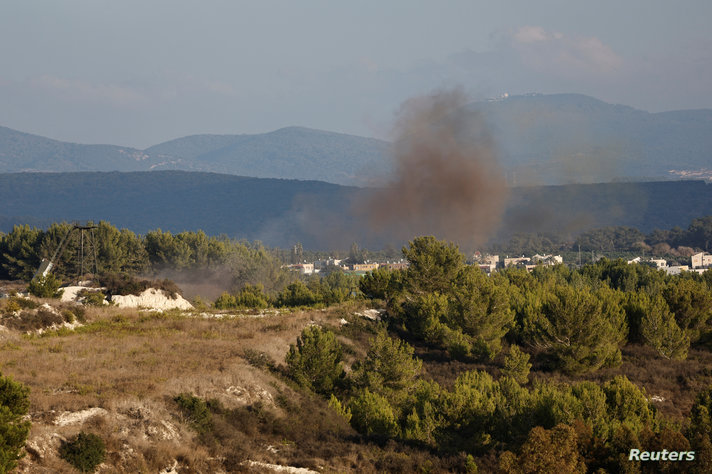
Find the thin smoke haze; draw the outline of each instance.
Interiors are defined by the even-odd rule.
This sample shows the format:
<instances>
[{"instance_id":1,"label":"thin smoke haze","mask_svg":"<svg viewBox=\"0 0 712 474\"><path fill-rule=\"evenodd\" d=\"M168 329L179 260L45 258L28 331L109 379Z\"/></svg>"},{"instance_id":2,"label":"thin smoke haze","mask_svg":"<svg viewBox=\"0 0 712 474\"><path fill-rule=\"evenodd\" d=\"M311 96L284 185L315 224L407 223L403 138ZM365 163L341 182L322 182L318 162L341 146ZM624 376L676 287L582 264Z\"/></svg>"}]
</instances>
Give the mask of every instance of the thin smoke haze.
<instances>
[{"instance_id":1,"label":"thin smoke haze","mask_svg":"<svg viewBox=\"0 0 712 474\"><path fill-rule=\"evenodd\" d=\"M483 119L477 112L465 108L468 99L461 89L452 89L410 99L402 105L394 128L395 134L393 152L395 173L392 181L383 188L373 190L365 200L357 204L358 211L364 214L373 232L386 234L398 240L407 240L419 235L431 235L456 242L465 247L472 247L483 243L497 230L506 204L507 190L504 174L497 161L497 151Z\"/></svg>"}]
</instances>

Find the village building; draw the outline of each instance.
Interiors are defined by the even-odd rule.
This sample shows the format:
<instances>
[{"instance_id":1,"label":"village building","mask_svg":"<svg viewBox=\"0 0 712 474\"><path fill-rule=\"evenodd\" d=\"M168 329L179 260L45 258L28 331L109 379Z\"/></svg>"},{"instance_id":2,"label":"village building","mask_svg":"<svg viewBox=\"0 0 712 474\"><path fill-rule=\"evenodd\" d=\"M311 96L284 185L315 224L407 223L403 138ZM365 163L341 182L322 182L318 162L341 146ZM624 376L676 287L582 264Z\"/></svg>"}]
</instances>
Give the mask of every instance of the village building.
<instances>
[{"instance_id":1,"label":"village building","mask_svg":"<svg viewBox=\"0 0 712 474\"><path fill-rule=\"evenodd\" d=\"M708 268L712 265L712 255L705 252L700 252L691 256L691 266L693 269Z\"/></svg>"}]
</instances>

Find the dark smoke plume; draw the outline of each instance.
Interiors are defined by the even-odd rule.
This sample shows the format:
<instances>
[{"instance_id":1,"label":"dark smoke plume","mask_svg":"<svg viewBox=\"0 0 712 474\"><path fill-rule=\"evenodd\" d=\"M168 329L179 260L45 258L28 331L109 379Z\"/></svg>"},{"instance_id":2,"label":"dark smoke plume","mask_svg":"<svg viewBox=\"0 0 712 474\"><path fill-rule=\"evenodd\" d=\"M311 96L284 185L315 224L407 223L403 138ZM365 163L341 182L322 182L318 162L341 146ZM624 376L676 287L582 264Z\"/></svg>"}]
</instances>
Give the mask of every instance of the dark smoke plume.
<instances>
[{"instance_id":1,"label":"dark smoke plume","mask_svg":"<svg viewBox=\"0 0 712 474\"><path fill-rule=\"evenodd\" d=\"M506 203L507 191L504 174L498 164L496 149L482 117L477 112L465 108L468 99L460 89L438 92L406 101L402 106L396 123L393 150L395 162L395 177L386 187L376 189L357 205L357 212L364 214L374 233L386 233L394 239L406 240L418 235L431 235L456 242L468 248L483 243L497 228Z\"/></svg>"}]
</instances>

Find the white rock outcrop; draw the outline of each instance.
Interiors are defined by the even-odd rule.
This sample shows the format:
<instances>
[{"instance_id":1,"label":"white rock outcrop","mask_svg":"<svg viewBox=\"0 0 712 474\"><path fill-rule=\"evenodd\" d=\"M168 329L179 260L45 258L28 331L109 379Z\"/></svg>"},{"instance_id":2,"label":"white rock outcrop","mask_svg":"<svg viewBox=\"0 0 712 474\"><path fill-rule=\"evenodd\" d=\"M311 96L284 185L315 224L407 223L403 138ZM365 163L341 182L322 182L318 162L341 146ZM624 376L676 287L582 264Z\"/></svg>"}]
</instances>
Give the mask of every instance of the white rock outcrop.
<instances>
[{"instance_id":1,"label":"white rock outcrop","mask_svg":"<svg viewBox=\"0 0 712 474\"><path fill-rule=\"evenodd\" d=\"M94 416L108 414L107 410L97 407L96 407L76 412L64 412L55 419L54 424L60 426L79 424Z\"/></svg>"},{"instance_id":2,"label":"white rock outcrop","mask_svg":"<svg viewBox=\"0 0 712 474\"><path fill-rule=\"evenodd\" d=\"M117 306L123 308L146 308L160 310L169 310L173 309L188 310L194 309L191 303L186 300L179 295L173 298L164 291L159 289L149 288L139 295L115 295L111 297L111 302Z\"/></svg>"}]
</instances>

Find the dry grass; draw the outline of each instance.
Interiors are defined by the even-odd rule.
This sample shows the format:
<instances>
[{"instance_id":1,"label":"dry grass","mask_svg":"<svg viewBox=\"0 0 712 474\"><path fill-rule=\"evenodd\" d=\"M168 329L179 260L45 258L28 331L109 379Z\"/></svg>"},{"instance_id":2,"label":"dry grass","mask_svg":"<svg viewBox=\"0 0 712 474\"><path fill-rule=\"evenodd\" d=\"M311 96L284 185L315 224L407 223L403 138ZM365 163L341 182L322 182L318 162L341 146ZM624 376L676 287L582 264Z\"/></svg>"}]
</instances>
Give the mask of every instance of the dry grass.
<instances>
[{"instance_id":1,"label":"dry grass","mask_svg":"<svg viewBox=\"0 0 712 474\"><path fill-rule=\"evenodd\" d=\"M222 468L227 461L205 446L179 415L171 399L177 394L187 392L205 399L216 399L227 410L260 404L278 418L288 415L276 401L285 387L285 382L264 367L260 369L245 359L249 355L260 354L278 365L284 363L284 355L307 324L339 325L335 311L298 312L268 315L263 317L233 315L217 319L176 312L160 313L106 307L86 309L84 325L74 330L65 329L30 335L11 330L0 331L0 364L3 373L30 387L32 428L29 441L35 447L21 463L20 472L71 472L70 467L56 455L58 443L82 430L99 433L107 445L107 460L100 472L156 472L175 463L185 472L213 472ZM63 426L53 424L61 413L85 410L94 407L106 409L106 414ZM249 453L236 446L231 455L233 460L242 459ZM263 452L266 447L252 441L250 455ZM299 457L294 453L277 460L286 461ZM263 441L268 444L280 442L267 436Z\"/></svg>"},{"instance_id":2,"label":"dry grass","mask_svg":"<svg viewBox=\"0 0 712 474\"><path fill-rule=\"evenodd\" d=\"M248 366L242 357L246 349L260 350L278 362L282 361L288 348L311 318L303 313L269 317L283 322L271 330L262 332L266 320L256 318L204 319L176 314L146 313L108 308L90 310L86 325L75 330L62 330L38 335L24 336L10 332L3 333L0 339L0 361L5 373L31 387L33 410L44 412L60 408L79 409L91 406L104 406L107 401L122 397L148 398L179 391L192 391L200 395L209 393L209 386L232 385L241 382L259 382L260 373Z\"/></svg>"}]
</instances>

